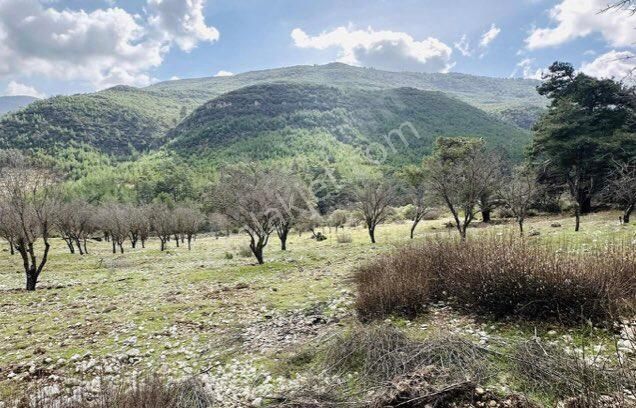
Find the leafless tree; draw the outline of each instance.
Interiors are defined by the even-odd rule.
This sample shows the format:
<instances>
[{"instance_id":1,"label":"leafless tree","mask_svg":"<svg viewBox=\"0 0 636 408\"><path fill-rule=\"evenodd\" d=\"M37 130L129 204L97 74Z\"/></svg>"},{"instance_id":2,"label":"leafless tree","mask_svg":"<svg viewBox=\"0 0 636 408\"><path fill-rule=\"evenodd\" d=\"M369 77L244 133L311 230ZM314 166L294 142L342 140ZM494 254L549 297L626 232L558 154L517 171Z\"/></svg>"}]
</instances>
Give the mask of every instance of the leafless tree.
<instances>
[{"instance_id":1,"label":"leafless tree","mask_svg":"<svg viewBox=\"0 0 636 408\"><path fill-rule=\"evenodd\" d=\"M121 253L124 253L123 243L128 239L130 231L130 224L129 209L125 205L114 203L109 203L101 208L98 216L100 228L109 235L112 245L112 252L116 253L118 248Z\"/></svg>"},{"instance_id":2,"label":"leafless tree","mask_svg":"<svg viewBox=\"0 0 636 408\"><path fill-rule=\"evenodd\" d=\"M512 175L506 178L499 185L497 193L498 197L506 208L513 214L519 227L521 237L524 233L523 224L531 205L539 198L543 191L541 184L538 181L536 170L526 165L517 168L513 171Z\"/></svg>"},{"instance_id":3,"label":"leafless tree","mask_svg":"<svg viewBox=\"0 0 636 408\"><path fill-rule=\"evenodd\" d=\"M338 228L344 229L348 219L346 210L338 209L331 213L328 220L330 226L335 228L337 233Z\"/></svg>"},{"instance_id":4,"label":"leafless tree","mask_svg":"<svg viewBox=\"0 0 636 408\"><path fill-rule=\"evenodd\" d=\"M0 237L6 240L9 246L9 250L11 255L15 254L16 231L18 230L16 223L17 220L12 217L11 211L7 206L0 202Z\"/></svg>"},{"instance_id":5,"label":"leafless tree","mask_svg":"<svg viewBox=\"0 0 636 408\"><path fill-rule=\"evenodd\" d=\"M313 194L300 178L286 171L275 170L271 170L269 177L276 179L270 180L275 187L275 207L276 215L275 228L281 244L281 250L287 250L287 239L290 231L295 225L302 214L307 211L314 212L315 204L315 198Z\"/></svg>"},{"instance_id":6,"label":"leafless tree","mask_svg":"<svg viewBox=\"0 0 636 408\"><path fill-rule=\"evenodd\" d=\"M233 226L231 221L228 217L223 214L219 213L211 213L208 217L208 223L209 221L211 231L214 232L217 238L224 233L227 236L229 236Z\"/></svg>"},{"instance_id":7,"label":"leafless tree","mask_svg":"<svg viewBox=\"0 0 636 408\"><path fill-rule=\"evenodd\" d=\"M150 218L150 222L152 229L160 240L160 246L161 252L165 250L172 234L174 234L176 229L173 211L165 204L156 204L152 206Z\"/></svg>"},{"instance_id":8,"label":"leafless tree","mask_svg":"<svg viewBox=\"0 0 636 408\"><path fill-rule=\"evenodd\" d=\"M296 228L299 233L299 237L305 231L311 232L313 239L317 239L318 235L316 231L319 227L323 226L325 222L323 217L319 213L312 211L307 210L302 212L299 216L296 224Z\"/></svg>"},{"instance_id":9,"label":"leafless tree","mask_svg":"<svg viewBox=\"0 0 636 408\"><path fill-rule=\"evenodd\" d=\"M93 232L94 224L94 210L85 200L74 200L72 201L63 203L58 209L58 214L55 221L58 230L62 238L66 243L71 253L75 253L75 246L81 256L87 252L87 242L88 236Z\"/></svg>"},{"instance_id":10,"label":"leafless tree","mask_svg":"<svg viewBox=\"0 0 636 408\"><path fill-rule=\"evenodd\" d=\"M272 177L273 171L257 164L244 164L221 169L218 181L211 196L213 200L213 209L227 216L234 224L239 225L241 229L250 236L250 248L260 265L264 262L263 251L267 244L271 234L274 230L279 219L279 203L275 193L280 189L278 177Z\"/></svg>"},{"instance_id":11,"label":"leafless tree","mask_svg":"<svg viewBox=\"0 0 636 408\"><path fill-rule=\"evenodd\" d=\"M603 195L611 202L619 205L623 212L622 218L622 222L626 224L630 223L630 216L636 206L636 158L626 162L614 162L614 168L609 177Z\"/></svg>"},{"instance_id":12,"label":"leafless tree","mask_svg":"<svg viewBox=\"0 0 636 408\"><path fill-rule=\"evenodd\" d=\"M376 243L375 234L376 227L385 221L390 212L390 207L396 199L397 195L397 191L395 183L374 179L367 179L359 182L354 193L357 203L358 209L362 214L372 243Z\"/></svg>"},{"instance_id":13,"label":"leafless tree","mask_svg":"<svg viewBox=\"0 0 636 408\"><path fill-rule=\"evenodd\" d=\"M149 210L144 206L125 205L125 209L127 213L129 231L128 232L128 237L131 243L132 248L136 248L137 244L141 241L142 248L145 248L145 243L150 233L150 229Z\"/></svg>"},{"instance_id":14,"label":"leafless tree","mask_svg":"<svg viewBox=\"0 0 636 408\"><path fill-rule=\"evenodd\" d=\"M187 239L188 250L191 250L191 243L194 236L200 231L204 217L202 213L197 209L190 206L182 206L184 207L179 207L174 210L174 216L177 232Z\"/></svg>"},{"instance_id":15,"label":"leafless tree","mask_svg":"<svg viewBox=\"0 0 636 408\"><path fill-rule=\"evenodd\" d=\"M408 200L412 207L411 211L407 215L412 222L410 230L410 238L414 239L414 232L417 226L422 219L430 210L427 206L427 185L426 174L423 167L419 166L407 166L402 173L402 177L406 184L406 195Z\"/></svg>"},{"instance_id":16,"label":"leafless tree","mask_svg":"<svg viewBox=\"0 0 636 408\"><path fill-rule=\"evenodd\" d=\"M425 164L430 189L437 199L444 203L451 213L455 222L455 226L463 240L466 239L467 228L474 219L479 210L479 202L486 191L495 191L500 177L500 162L495 154L485 151L483 141L458 138L441 138L437 140L436 153L426 159Z\"/></svg>"},{"instance_id":17,"label":"leafless tree","mask_svg":"<svg viewBox=\"0 0 636 408\"><path fill-rule=\"evenodd\" d=\"M0 205L3 209L3 218L12 220L4 226L13 229L10 236L14 237L14 247L21 256L26 276L26 290L31 291L35 290L40 276L47 262L51 245L49 241L54 225L55 211L59 202L59 197L56 180L52 172L46 169L33 166L20 154L12 151L4 155L0 169ZM43 248L38 251L38 241L43 242Z\"/></svg>"}]
</instances>

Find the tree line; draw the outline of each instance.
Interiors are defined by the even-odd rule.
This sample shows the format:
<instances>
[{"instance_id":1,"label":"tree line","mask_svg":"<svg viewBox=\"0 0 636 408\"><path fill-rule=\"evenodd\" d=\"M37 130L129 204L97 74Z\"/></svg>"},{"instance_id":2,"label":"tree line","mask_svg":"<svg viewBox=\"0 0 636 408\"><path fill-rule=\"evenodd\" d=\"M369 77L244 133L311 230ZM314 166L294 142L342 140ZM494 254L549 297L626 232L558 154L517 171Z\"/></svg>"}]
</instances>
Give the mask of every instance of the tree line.
<instances>
[{"instance_id":1,"label":"tree line","mask_svg":"<svg viewBox=\"0 0 636 408\"><path fill-rule=\"evenodd\" d=\"M218 235L241 231L247 235L250 250L259 264L265 262L264 251L272 236L277 237L282 251L286 250L288 237L292 230L312 232L312 238L323 239L317 229L325 224L340 229L354 218L366 226L371 244L376 242L376 227L393 217L396 207L404 207L404 216L411 220L410 235L411 239L421 220L435 208L444 208L452 217L451 225L465 241L469 226L478 218L488 223L495 208L503 209L516 221L520 234L524 234L524 222L531 210L559 211L559 200L567 195L576 219L576 230L580 230L580 217L598 207L616 207L622 210L621 222L628 223L636 204L636 124L634 89L614 80L599 80L575 71L570 64L557 62L550 67L537 91L551 102L547 111L534 126L534 140L523 163L513 163L504 152L487 145L482 139L466 137L441 137L436 140L432 153L419 163L391 170L378 166L376 173L362 175L348 182L317 177L290 168L256 163L241 163L220 167L212 182L196 202L160 201L139 204L111 203L96 204L79 198L67 198L62 194L61 179L49 169L15 151L5 151L0 158L0 234L22 258L28 290L34 290L48 258L52 236L63 239L71 253L88 253L87 240L109 241L114 253L124 253L126 245L144 247L151 236L157 238L162 251L172 242L190 248L197 233L205 229ZM321 203L330 202L328 214Z\"/></svg>"}]
</instances>

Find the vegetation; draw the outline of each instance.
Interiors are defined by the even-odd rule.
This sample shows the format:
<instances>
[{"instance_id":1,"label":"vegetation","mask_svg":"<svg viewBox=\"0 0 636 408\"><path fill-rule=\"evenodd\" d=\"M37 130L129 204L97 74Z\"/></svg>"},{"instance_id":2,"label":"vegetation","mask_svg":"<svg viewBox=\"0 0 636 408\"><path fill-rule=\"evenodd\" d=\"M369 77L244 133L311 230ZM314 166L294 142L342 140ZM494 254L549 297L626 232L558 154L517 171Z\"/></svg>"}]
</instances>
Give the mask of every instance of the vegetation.
<instances>
[{"instance_id":1,"label":"vegetation","mask_svg":"<svg viewBox=\"0 0 636 408\"><path fill-rule=\"evenodd\" d=\"M566 325L589 321L600 325L627 315L635 310L636 288L634 251L629 244L591 248L585 253L574 252L562 254L549 247L533 245L524 240L482 236L477 240L462 242L446 240L433 241L399 250L392 254L371 262L357 271L356 280L359 295L357 309L364 317L382 317L395 312L412 318L429 304L439 299L454 299L457 303L500 318L513 316L534 319L555 319Z\"/></svg>"}]
</instances>

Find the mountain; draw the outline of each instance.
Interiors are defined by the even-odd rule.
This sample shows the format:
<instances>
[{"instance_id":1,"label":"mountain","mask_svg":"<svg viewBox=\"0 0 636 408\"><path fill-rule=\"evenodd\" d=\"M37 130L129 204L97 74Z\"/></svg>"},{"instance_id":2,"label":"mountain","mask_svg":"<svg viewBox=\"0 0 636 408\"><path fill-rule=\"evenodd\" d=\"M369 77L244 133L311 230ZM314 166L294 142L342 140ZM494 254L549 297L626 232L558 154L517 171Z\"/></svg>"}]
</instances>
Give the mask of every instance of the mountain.
<instances>
[{"instance_id":1,"label":"mountain","mask_svg":"<svg viewBox=\"0 0 636 408\"><path fill-rule=\"evenodd\" d=\"M206 157L215 162L224 162L248 158L252 160L291 160L301 156L320 156L327 161L337 159L333 157L344 150L351 153L341 159L350 160L354 155L359 162L381 162L388 165L399 165L416 162L431 151L433 141L440 136L471 136L484 138L490 147L506 150L513 158L521 158L524 146L530 141L530 133L499 120L475 107L437 91L424 91L412 88L382 89L377 90L342 88L300 83L273 83L245 87L213 99L197 109L169 133L167 149L176 151L188 157Z\"/></svg>"},{"instance_id":2,"label":"mountain","mask_svg":"<svg viewBox=\"0 0 636 408\"><path fill-rule=\"evenodd\" d=\"M39 99L34 97L28 96L0 96L0 116L1 116L9 112L15 111Z\"/></svg>"},{"instance_id":3,"label":"mountain","mask_svg":"<svg viewBox=\"0 0 636 408\"><path fill-rule=\"evenodd\" d=\"M119 155L128 155L135 151L144 151L158 148L164 144L166 132L176 125L182 105L167 98L159 97L140 89L120 86L96 93L55 97L35 102L20 111L6 115L0 119L0 148L41 149L50 150L61 147L86 145L108 154Z\"/></svg>"},{"instance_id":4,"label":"mountain","mask_svg":"<svg viewBox=\"0 0 636 408\"><path fill-rule=\"evenodd\" d=\"M137 152L155 150L179 135L171 130L193 110L212 99L242 88L262 84L305 84L371 92L405 87L429 91L439 91L489 113L494 117L527 127L545 103L544 99L536 93L535 88L538 82L530 80L489 78L460 74L435 74L381 71L335 63L319 66L299 66L250 72L233 76L178 80L159 83L143 89L120 86L96 93L56 97L30 104L25 109L3 116L0 120L0 148L13 147L25 149L43 149L47 151L78 147L94 149L99 152L116 157L129 157ZM464 130L468 131L470 124L466 122Z\"/></svg>"},{"instance_id":5,"label":"mountain","mask_svg":"<svg viewBox=\"0 0 636 408\"><path fill-rule=\"evenodd\" d=\"M541 81L515 78L494 78L455 73L434 73L392 72L352 66L340 63L331 63L326 65L296 66L249 72L232 76L177 80L158 83L145 89L154 94L177 99L189 104L206 101L227 92L247 86L265 83L282 82L304 83L371 90L408 87L424 90L439 91L452 95L470 104L490 112L497 112L503 108L528 106L535 107L545 107L546 100L536 92L536 87Z\"/></svg>"}]
</instances>

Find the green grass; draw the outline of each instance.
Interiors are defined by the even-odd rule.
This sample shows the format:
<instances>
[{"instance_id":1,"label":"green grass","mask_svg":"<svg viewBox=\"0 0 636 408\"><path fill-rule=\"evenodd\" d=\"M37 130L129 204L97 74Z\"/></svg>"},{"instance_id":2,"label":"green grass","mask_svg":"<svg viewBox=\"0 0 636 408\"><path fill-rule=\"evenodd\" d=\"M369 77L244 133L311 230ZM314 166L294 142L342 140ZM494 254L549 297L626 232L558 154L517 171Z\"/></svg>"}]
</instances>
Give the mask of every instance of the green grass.
<instances>
[{"instance_id":1,"label":"green grass","mask_svg":"<svg viewBox=\"0 0 636 408\"><path fill-rule=\"evenodd\" d=\"M349 278L354 267L377 255L408 242L409 223L380 226L377 232L378 244L371 246L365 228L344 228L353 238L352 243L338 244L335 231L326 229L327 241L317 242L304 235L291 234L286 252L280 250L274 236L266 249L266 265L255 265L253 259L239 256L238 249L246 244L246 236L240 235L224 238L200 237L194 242L192 251L171 245L168 251L160 252L158 240L148 242L145 249L127 249L125 254L111 254L109 243L90 242L87 256L67 254L62 240L54 240L50 260L41 277L40 289L33 293L22 291L24 277L18 255L10 256L2 244L0 261L0 389L19 385L6 379L7 373L17 365L47 357L56 360L89 353L96 357L121 353L123 341L133 336L137 338L136 348L147 355L139 369L149 369L167 365L177 373L188 374L180 365L188 358L189 370L198 370L216 360L226 361L230 358L257 358L265 368L298 350L292 348L270 353L243 347L234 340L244 327L263 320L264 316L305 309L340 297L343 289L352 290ZM566 217L538 217L528 220L527 231L536 230L541 234L527 239L577 247L614 240L634 240L636 225L618 226L618 213L601 213L582 218L582 232L573 233L573 220ZM598 329L589 337L589 327L571 331L548 325L534 324L483 322L454 312L448 315L425 315L412 322L398 321L399 325L413 335L425 335L434 328L452 327L462 322L506 338L528 338L536 334L546 337L549 330L558 330L557 339L569 334L575 346L590 341L609 345L609 334ZM430 235L455 236L456 231L443 228L445 220L423 221L418 228L416 240ZM469 229L469 234L498 233L514 229L514 225L497 225L486 228ZM555 221L563 224L561 228L550 227ZM64 374L67 366L58 369L58 374ZM226 259L225 253L233 253L233 259Z\"/></svg>"}]
</instances>

